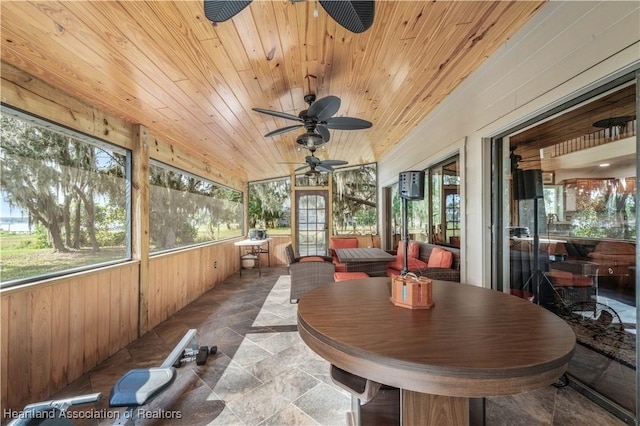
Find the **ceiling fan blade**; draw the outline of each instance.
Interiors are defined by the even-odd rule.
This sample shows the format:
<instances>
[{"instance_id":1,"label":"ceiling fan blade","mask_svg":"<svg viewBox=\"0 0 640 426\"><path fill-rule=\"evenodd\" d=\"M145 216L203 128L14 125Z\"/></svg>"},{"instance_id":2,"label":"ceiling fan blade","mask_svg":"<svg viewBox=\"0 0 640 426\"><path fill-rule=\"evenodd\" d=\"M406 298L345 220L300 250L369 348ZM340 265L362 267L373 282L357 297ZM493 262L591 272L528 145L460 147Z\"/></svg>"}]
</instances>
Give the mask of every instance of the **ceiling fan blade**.
<instances>
[{"instance_id":1,"label":"ceiling fan blade","mask_svg":"<svg viewBox=\"0 0 640 426\"><path fill-rule=\"evenodd\" d=\"M231 18L237 14L250 4L253 0L204 0L204 12L207 19L215 23L223 22Z\"/></svg>"},{"instance_id":2,"label":"ceiling fan blade","mask_svg":"<svg viewBox=\"0 0 640 426\"><path fill-rule=\"evenodd\" d=\"M344 165L348 164L348 161L340 160L324 160L326 161L322 161L317 165L328 166L337 166Z\"/></svg>"},{"instance_id":3,"label":"ceiling fan blade","mask_svg":"<svg viewBox=\"0 0 640 426\"><path fill-rule=\"evenodd\" d=\"M308 165L304 165L304 166L296 168L294 171L297 172L305 169L306 168L311 167Z\"/></svg>"},{"instance_id":4,"label":"ceiling fan blade","mask_svg":"<svg viewBox=\"0 0 640 426\"><path fill-rule=\"evenodd\" d=\"M353 130L364 129L372 127L372 123L368 121L356 118L348 117L334 117L327 120L325 126L330 129L345 130Z\"/></svg>"},{"instance_id":5,"label":"ceiling fan blade","mask_svg":"<svg viewBox=\"0 0 640 426\"><path fill-rule=\"evenodd\" d=\"M297 116L290 114L282 112L270 110L259 108L252 108L252 110L261 113L278 117L291 120L302 122L304 122L305 121L301 118Z\"/></svg>"},{"instance_id":6,"label":"ceiling fan blade","mask_svg":"<svg viewBox=\"0 0 640 426\"><path fill-rule=\"evenodd\" d=\"M316 130L317 133L321 135L324 141L324 142L328 142L330 139L330 133L326 126L322 125L317 125L315 130Z\"/></svg>"},{"instance_id":7,"label":"ceiling fan blade","mask_svg":"<svg viewBox=\"0 0 640 426\"><path fill-rule=\"evenodd\" d=\"M319 99L312 103L307 112L307 116L314 118L319 121L325 121L332 117L338 110L340 108L341 102L340 98L333 96L329 96Z\"/></svg>"},{"instance_id":8,"label":"ceiling fan blade","mask_svg":"<svg viewBox=\"0 0 640 426\"><path fill-rule=\"evenodd\" d=\"M319 164L316 167L317 170L326 172L330 173L334 171L334 170L330 165L326 165L324 162Z\"/></svg>"},{"instance_id":9,"label":"ceiling fan blade","mask_svg":"<svg viewBox=\"0 0 640 426\"><path fill-rule=\"evenodd\" d=\"M373 0L367 1L350 1L318 0L325 11L340 25L350 31L356 33L361 33L367 30L372 25L374 20L375 4Z\"/></svg>"},{"instance_id":10,"label":"ceiling fan blade","mask_svg":"<svg viewBox=\"0 0 640 426\"><path fill-rule=\"evenodd\" d=\"M303 127L303 125L291 125L293 126L289 126L277 129L268 133L264 135L266 137L273 136L288 132L289 131Z\"/></svg>"}]
</instances>

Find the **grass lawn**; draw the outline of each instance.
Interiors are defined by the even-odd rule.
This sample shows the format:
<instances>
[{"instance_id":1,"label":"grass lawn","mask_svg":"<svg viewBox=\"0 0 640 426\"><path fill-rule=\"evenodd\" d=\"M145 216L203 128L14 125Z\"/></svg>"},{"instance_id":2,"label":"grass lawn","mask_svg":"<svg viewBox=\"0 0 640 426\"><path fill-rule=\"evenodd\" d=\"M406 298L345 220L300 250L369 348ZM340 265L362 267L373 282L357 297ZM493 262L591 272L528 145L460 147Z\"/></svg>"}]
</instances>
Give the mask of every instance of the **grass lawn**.
<instances>
[{"instance_id":1,"label":"grass lawn","mask_svg":"<svg viewBox=\"0 0 640 426\"><path fill-rule=\"evenodd\" d=\"M65 253L56 253L50 248L39 249L33 247L37 245L35 235L23 233L4 233L0 234L0 254L2 262L0 266L0 280L3 282L50 273L125 258L125 247L112 247L104 248L95 253L88 249L75 250Z\"/></svg>"},{"instance_id":2,"label":"grass lawn","mask_svg":"<svg viewBox=\"0 0 640 426\"><path fill-rule=\"evenodd\" d=\"M104 247L98 252L93 252L87 248L61 253L54 252L52 248L37 248L38 242L35 234L0 232L0 281L5 282L47 274L121 259L125 258L126 251L125 247ZM238 230L222 228L217 233L219 239L238 237ZM272 231L275 233L290 232L290 228L283 228Z\"/></svg>"}]
</instances>

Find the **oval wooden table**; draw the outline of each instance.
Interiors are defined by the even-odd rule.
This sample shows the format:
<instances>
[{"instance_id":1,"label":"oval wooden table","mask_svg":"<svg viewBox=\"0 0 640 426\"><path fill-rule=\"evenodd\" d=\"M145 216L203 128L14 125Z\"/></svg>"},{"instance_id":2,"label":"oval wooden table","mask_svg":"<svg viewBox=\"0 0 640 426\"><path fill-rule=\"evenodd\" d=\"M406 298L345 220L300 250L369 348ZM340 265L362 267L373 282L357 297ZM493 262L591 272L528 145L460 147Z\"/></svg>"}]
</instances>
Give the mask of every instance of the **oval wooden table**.
<instances>
[{"instance_id":1,"label":"oval wooden table","mask_svg":"<svg viewBox=\"0 0 640 426\"><path fill-rule=\"evenodd\" d=\"M566 323L554 314L525 300L499 292L470 285L433 280L433 299L436 306L427 310L415 310L394 306L390 301L390 278L371 278L367 280L346 281L317 288L303 295L298 305L298 327L301 337L309 347L330 363L351 373L401 389L401 418L403 424L461 425L469 423L469 398L513 394L538 388L555 382L562 376L573 353L576 341L574 333Z\"/></svg>"}]
</instances>

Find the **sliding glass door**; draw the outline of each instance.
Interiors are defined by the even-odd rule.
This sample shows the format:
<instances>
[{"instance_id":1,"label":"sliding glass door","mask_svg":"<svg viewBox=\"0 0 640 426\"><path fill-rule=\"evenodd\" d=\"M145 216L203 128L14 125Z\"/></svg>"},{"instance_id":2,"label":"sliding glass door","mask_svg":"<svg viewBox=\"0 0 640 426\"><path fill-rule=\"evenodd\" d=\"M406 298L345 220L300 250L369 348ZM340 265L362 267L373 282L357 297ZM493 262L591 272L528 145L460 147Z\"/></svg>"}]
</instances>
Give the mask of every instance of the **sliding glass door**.
<instances>
[{"instance_id":1,"label":"sliding glass door","mask_svg":"<svg viewBox=\"0 0 640 426\"><path fill-rule=\"evenodd\" d=\"M625 80L596 89L588 100L567 105L565 109L551 112L534 123L493 140L494 181L493 194L495 240L494 287L547 308L565 320L575 332L578 344L568 370L570 381L592 395L607 408L623 419L637 419L637 278L636 270L637 220L636 216L638 155L637 112L637 87L635 78L631 76Z\"/></svg>"}]
</instances>

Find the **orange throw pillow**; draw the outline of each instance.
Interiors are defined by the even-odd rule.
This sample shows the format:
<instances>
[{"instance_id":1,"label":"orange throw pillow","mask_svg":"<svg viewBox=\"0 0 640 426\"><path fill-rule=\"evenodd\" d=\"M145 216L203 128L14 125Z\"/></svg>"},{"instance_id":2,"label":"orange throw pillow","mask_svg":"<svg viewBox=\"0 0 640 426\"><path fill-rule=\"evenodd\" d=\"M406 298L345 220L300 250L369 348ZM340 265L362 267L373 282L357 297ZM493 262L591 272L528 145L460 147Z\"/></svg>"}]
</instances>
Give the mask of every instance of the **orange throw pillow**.
<instances>
[{"instance_id":1,"label":"orange throw pillow","mask_svg":"<svg viewBox=\"0 0 640 426\"><path fill-rule=\"evenodd\" d=\"M419 253L420 247L419 243L413 241L409 241L408 247L409 259L414 258L414 259L418 259L419 257ZM404 259L404 241L400 241L398 247L397 255L399 259Z\"/></svg>"},{"instance_id":2,"label":"orange throw pillow","mask_svg":"<svg viewBox=\"0 0 640 426\"><path fill-rule=\"evenodd\" d=\"M451 268L453 261L453 253L447 250L445 250L435 247L431 252L428 262L428 268L434 267L447 268Z\"/></svg>"}]
</instances>

